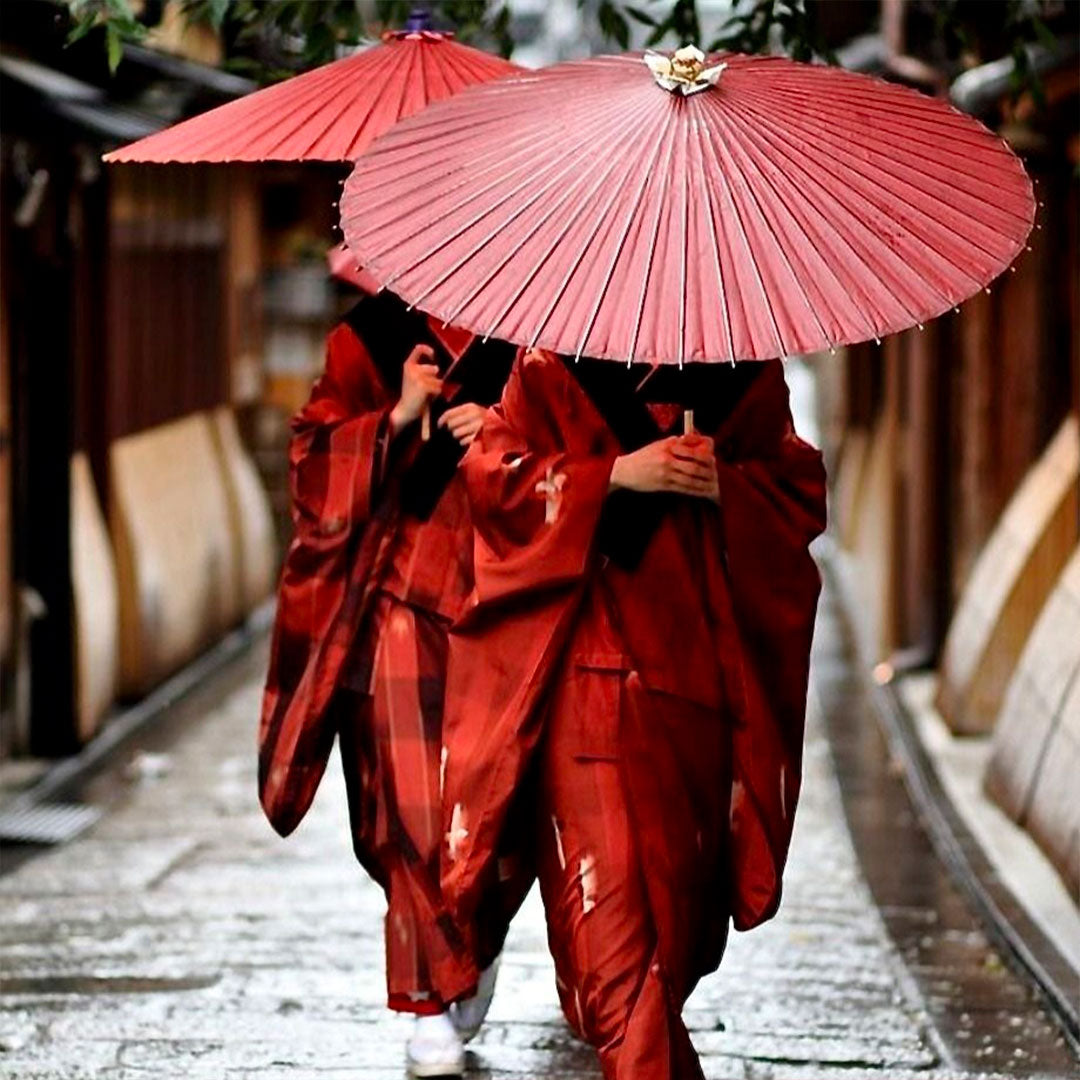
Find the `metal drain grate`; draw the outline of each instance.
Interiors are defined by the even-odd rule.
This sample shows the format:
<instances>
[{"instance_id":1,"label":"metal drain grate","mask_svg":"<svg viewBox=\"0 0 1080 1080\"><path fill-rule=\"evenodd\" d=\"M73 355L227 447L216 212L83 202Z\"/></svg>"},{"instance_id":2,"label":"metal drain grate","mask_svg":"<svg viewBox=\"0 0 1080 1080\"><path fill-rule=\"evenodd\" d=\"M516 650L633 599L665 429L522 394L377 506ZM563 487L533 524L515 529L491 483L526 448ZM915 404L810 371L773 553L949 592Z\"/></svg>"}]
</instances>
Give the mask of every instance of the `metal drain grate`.
<instances>
[{"instance_id":1,"label":"metal drain grate","mask_svg":"<svg viewBox=\"0 0 1080 1080\"><path fill-rule=\"evenodd\" d=\"M94 824L101 816L101 810L92 806L58 803L45 803L23 808L13 808L0 812L0 841L52 845L65 843L73 839Z\"/></svg>"}]
</instances>

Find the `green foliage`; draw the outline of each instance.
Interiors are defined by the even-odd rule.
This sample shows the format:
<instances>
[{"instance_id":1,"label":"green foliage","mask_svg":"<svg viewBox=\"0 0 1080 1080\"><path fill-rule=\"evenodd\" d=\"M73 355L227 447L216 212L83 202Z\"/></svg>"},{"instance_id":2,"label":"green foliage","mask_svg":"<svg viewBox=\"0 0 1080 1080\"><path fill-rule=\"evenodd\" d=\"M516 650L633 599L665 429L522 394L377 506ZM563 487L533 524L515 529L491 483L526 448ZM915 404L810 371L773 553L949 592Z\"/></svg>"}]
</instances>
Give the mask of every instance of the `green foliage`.
<instances>
[{"instance_id":1,"label":"green foliage","mask_svg":"<svg viewBox=\"0 0 1080 1080\"><path fill-rule=\"evenodd\" d=\"M121 59L125 41L140 41L146 35L146 27L138 21L129 0L69 0L68 5L72 24L68 36L68 45L102 28L108 64L111 71L115 71Z\"/></svg>"},{"instance_id":2,"label":"green foliage","mask_svg":"<svg viewBox=\"0 0 1080 1080\"><path fill-rule=\"evenodd\" d=\"M797 60L807 62L817 59L835 62L835 57L822 38L817 23L817 5L800 0L736 0L732 15L719 37L709 44L708 51L721 50L745 53L770 52L775 43L786 54Z\"/></svg>"},{"instance_id":3,"label":"green foliage","mask_svg":"<svg viewBox=\"0 0 1080 1080\"><path fill-rule=\"evenodd\" d=\"M629 47L630 29L626 18L611 0L601 0L596 13L599 27L605 38L615 41L624 50Z\"/></svg>"},{"instance_id":4,"label":"green foliage","mask_svg":"<svg viewBox=\"0 0 1080 1080\"><path fill-rule=\"evenodd\" d=\"M356 0L177 0L187 23L208 25L238 47L240 53L229 60L229 67L268 81L334 60L342 48L355 47L379 29L401 27L416 5L412 0L377 0L363 5ZM67 42L72 43L101 28L111 71L121 60L124 43L143 41L149 28L137 15L131 0L64 0L72 20ZM504 0L444 0L434 5L437 25L452 28L462 41L486 41L508 57L514 44L509 32L510 12ZM282 63L268 62L258 44L268 39L278 45ZM364 17L365 11L375 16L371 23ZM245 54L249 49L259 56Z\"/></svg>"},{"instance_id":5,"label":"green foliage","mask_svg":"<svg viewBox=\"0 0 1080 1080\"><path fill-rule=\"evenodd\" d=\"M1048 16L1061 15L1062 4L1046 0L1000 0L993 4L978 4L970 0L922 0L918 7L931 21L938 55L933 58L941 64L958 68L1008 55L1014 61L1010 79L1013 98L1029 91L1040 106L1045 104L1042 83L1031 63L1031 48L1037 44L1053 50L1059 42L1047 22Z\"/></svg>"},{"instance_id":6,"label":"green foliage","mask_svg":"<svg viewBox=\"0 0 1080 1080\"><path fill-rule=\"evenodd\" d=\"M208 25L223 36L229 47L229 66L266 81L328 62L384 27L402 27L415 5L414 0L176 0L188 22ZM1053 47L1057 40L1045 17L1062 6L1053 0L912 0L909 17L926 31L912 36L912 51L951 77L968 65L1008 55L1014 60L1013 93L1030 91L1041 104L1043 91L1031 64L1031 46L1040 43ZM798 60L836 60L821 32L818 19L824 0L734 0L728 21L707 48L752 53L780 50ZM633 5L616 0L578 1L593 16L602 35L616 47L629 48L634 24L648 28L646 46L668 42L704 44L697 0L639 0ZM70 43L100 30L110 68L114 71L122 57L124 43L144 40L148 28L136 13L132 0L63 0L71 18ZM515 45L510 35L511 15L507 0L436 0L428 4L439 27L453 28L460 39L495 47L506 57Z\"/></svg>"},{"instance_id":7,"label":"green foliage","mask_svg":"<svg viewBox=\"0 0 1080 1080\"><path fill-rule=\"evenodd\" d=\"M696 0L645 0L648 8L602 0L596 10L597 25L604 37L625 49L630 45L630 20L651 29L645 44L651 48L669 35L680 44L697 44L702 36ZM579 7L587 7L586 0L579 0Z\"/></svg>"}]
</instances>

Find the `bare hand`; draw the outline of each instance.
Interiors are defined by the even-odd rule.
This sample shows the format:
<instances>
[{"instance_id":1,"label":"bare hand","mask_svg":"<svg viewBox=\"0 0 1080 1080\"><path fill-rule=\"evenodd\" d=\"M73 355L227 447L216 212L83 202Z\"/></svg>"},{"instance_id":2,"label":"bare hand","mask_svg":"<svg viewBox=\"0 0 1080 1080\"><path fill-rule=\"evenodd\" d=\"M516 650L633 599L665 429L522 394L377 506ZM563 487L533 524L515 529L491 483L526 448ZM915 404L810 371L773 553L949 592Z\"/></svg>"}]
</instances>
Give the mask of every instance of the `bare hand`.
<instances>
[{"instance_id":1,"label":"bare hand","mask_svg":"<svg viewBox=\"0 0 1080 1080\"><path fill-rule=\"evenodd\" d=\"M719 485L713 440L701 434L667 437L649 444L632 453L616 458L612 471L609 490L625 489L641 492L663 492L701 497L719 503Z\"/></svg>"},{"instance_id":2,"label":"bare hand","mask_svg":"<svg viewBox=\"0 0 1080 1080\"><path fill-rule=\"evenodd\" d=\"M452 436L463 446L468 446L475 438L481 429L487 411L484 407L474 403L464 403L446 410L438 421L438 427L448 429Z\"/></svg>"},{"instance_id":3,"label":"bare hand","mask_svg":"<svg viewBox=\"0 0 1080 1080\"><path fill-rule=\"evenodd\" d=\"M437 365L426 361L434 359L434 350L429 346L421 344L414 348L404 363L402 373L402 388L399 400L390 413L390 422L396 434L409 424L420 418L432 399L442 391L442 381L439 377Z\"/></svg>"}]
</instances>

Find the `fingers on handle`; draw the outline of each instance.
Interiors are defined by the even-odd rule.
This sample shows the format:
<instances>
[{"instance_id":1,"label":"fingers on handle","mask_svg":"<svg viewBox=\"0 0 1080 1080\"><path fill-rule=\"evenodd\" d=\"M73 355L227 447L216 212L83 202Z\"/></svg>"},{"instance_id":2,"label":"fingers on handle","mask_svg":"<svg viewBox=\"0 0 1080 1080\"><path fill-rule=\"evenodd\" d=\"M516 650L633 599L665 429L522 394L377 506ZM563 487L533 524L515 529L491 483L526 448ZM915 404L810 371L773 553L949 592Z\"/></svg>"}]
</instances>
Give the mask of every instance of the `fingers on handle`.
<instances>
[{"instance_id":1,"label":"fingers on handle","mask_svg":"<svg viewBox=\"0 0 1080 1080\"><path fill-rule=\"evenodd\" d=\"M412 364L421 364L423 360L433 360L435 355L434 350L431 346L424 344L418 344L412 349L405 363Z\"/></svg>"}]
</instances>

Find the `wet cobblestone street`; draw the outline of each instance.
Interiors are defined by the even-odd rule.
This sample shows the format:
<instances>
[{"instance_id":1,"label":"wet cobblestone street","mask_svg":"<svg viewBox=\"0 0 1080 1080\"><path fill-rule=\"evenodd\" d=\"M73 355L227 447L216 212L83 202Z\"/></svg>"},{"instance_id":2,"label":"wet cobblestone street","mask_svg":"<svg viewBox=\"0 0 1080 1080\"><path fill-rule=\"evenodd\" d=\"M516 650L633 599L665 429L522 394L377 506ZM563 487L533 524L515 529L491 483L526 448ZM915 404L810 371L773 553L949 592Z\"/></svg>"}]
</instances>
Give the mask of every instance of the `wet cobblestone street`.
<instances>
[{"instance_id":1,"label":"wet cobblestone street","mask_svg":"<svg viewBox=\"0 0 1080 1080\"><path fill-rule=\"evenodd\" d=\"M248 658L216 706L169 744L166 764L136 780L116 781L106 814L92 831L67 846L27 860L0 878L3 962L0 1003L0 1075L24 1080L171 1080L298 1080L317 1077L400 1078L408 1023L383 1009L381 894L353 863L346 833L343 788L335 765L309 819L288 843L274 836L255 803L254 745L262 652ZM698 988L686 1013L709 1080L837 1080L1073 1075L1071 1057L1025 987L1002 965L946 885L918 904L878 910L847 821L823 711L837 706L843 661L828 601L817 651L803 796L781 916L762 929L734 937L721 971ZM599 1077L590 1052L570 1038L558 1010L539 903L534 894L514 925L490 1021L469 1055L475 1075L570 1080ZM902 923L917 927L914 938L897 937Z\"/></svg>"}]
</instances>

